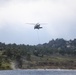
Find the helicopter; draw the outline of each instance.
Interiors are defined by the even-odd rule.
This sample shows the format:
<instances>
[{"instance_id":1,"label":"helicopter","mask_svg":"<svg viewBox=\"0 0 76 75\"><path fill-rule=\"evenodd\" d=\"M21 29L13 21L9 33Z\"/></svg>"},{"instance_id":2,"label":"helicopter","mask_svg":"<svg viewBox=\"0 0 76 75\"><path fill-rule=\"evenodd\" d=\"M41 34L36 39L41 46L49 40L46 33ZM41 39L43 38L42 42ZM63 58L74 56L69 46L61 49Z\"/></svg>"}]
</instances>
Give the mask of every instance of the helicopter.
<instances>
[{"instance_id":1,"label":"helicopter","mask_svg":"<svg viewBox=\"0 0 76 75\"><path fill-rule=\"evenodd\" d=\"M34 27L34 29L40 29L44 27L41 27L39 23L36 23Z\"/></svg>"},{"instance_id":2,"label":"helicopter","mask_svg":"<svg viewBox=\"0 0 76 75\"><path fill-rule=\"evenodd\" d=\"M42 24L38 23L25 23L28 24L35 25L34 28L35 29L42 29L44 27L39 26Z\"/></svg>"}]
</instances>

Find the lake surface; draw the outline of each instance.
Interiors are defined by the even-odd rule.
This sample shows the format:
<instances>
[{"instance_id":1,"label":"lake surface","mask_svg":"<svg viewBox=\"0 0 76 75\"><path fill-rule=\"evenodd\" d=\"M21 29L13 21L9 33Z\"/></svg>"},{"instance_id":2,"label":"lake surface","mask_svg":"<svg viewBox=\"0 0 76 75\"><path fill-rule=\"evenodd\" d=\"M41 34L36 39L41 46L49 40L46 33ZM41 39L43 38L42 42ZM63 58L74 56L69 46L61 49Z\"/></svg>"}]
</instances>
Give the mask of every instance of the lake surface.
<instances>
[{"instance_id":1,"label":"lake surface","mask_svg":"<svg viewBox=\"0 0 76 75\"><path fill-rule=\"evenodd\" d=\"M45 70L41 69L37 70L33 69L34 70L2 70L0 71L0 75L76 75L76 70L67 70L53 69L49 69Z\"/></svg>"}]
</instances>

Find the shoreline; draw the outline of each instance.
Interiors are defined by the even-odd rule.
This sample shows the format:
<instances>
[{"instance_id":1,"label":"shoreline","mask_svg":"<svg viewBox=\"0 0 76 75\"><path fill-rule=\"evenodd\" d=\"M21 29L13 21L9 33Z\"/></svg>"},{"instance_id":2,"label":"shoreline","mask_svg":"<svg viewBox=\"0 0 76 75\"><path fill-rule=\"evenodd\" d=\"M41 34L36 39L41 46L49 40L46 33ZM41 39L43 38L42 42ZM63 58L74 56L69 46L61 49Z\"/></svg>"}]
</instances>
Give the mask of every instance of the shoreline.
<instances>
[{"instance_id":1,"label":"shoreline","mask_svg":"<svg viewBox=\"0 0 76 75\"><path fill-rule=\"evenodd\" d=\"M16 70L18 71L19 70L32 71L76 71L76 69L13 69L13 71L17 71ZM12 71L12 70L1 70L0 71Z\"/></svg>"}]
</instances>

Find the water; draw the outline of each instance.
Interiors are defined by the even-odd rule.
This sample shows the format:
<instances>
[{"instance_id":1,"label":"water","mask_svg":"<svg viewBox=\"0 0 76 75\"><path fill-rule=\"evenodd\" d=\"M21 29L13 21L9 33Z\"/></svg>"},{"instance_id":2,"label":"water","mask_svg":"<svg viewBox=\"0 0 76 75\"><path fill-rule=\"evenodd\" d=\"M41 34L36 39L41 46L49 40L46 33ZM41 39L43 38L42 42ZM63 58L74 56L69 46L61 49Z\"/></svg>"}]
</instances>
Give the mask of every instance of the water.
<instances>
[{"instance_id":1,"label":"water","mask_svg":"<svg viewBox=\"0 0 76 75\"><path fill-rule=\"evenodd\" d=\"M76 70L64 70L56 69L52 70L54 69L46 70L36 70L32 69L34 70L2 70L0 71L0 75L76 75Z\"/></svg>"}]
</instances>

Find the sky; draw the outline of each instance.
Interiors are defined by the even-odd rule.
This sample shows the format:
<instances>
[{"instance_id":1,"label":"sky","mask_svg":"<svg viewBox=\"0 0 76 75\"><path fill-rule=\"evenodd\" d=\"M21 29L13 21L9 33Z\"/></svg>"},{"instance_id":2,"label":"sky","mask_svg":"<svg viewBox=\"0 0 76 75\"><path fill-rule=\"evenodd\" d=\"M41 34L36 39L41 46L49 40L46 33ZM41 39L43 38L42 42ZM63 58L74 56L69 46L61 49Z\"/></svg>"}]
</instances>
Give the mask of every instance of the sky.
<instances>
[{"instance_id":1,"label":"sky","mask_svg":"<svg viewBox=\"0 0 76 75\"><path fill-rule=\"evenodd\" d=\"M8 44L8 43L25 44L33 45L46 43L50 41L52 39L62 38L66 40L75 39L76 37L76 0L0 0L0 42L3 42ZM41 25L43 28L39 30L34 30L34 26L33 25L25 24L27 23L46 23L43 25Z\"/></svg>"}]
</instances>

